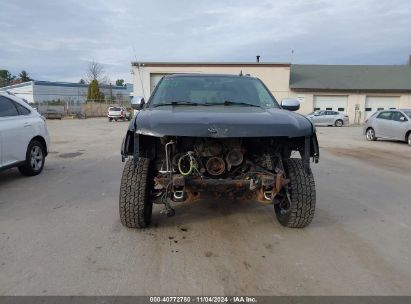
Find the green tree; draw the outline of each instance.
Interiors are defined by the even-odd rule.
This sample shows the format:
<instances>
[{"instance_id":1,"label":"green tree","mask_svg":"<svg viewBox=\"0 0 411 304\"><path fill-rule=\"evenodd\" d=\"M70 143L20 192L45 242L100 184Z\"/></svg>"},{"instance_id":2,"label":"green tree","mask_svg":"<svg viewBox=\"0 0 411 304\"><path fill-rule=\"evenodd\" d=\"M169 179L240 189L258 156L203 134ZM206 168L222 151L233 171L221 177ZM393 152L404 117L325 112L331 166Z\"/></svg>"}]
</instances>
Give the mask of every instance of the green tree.
<instances>
[{"instance_id":1,"label":"green tree","mask_svg":"<svg viewBox=\"0 0 411 304\"><path fill-rule=\"evenodd\" d=\"M101 92L100 91L98 81L94 79L94 80L91 81L88 87L87 101L91 101L100 102L104 101L104 94Z\"/></svg>"},{"instance_id":2,"label":"green tree","mask_svg":"<svg viewBox=\"0 0 411 304\"><path fill-rule=\"evenodd\" d=\"M10 84L11 84L12 81L15 80L16 77L11 74L8 70L0 70L0 87L6 86Z\"/></svg>"},{"instance_id":3,"label":"green tree","mask_svg":"<svg viewBox=\"0 0 411 304\"><path fill-rule=\"evenodd\" d=\"M22 70L19 75L19 77L21 81L21 82L25 82L33 80L29 77L29 74L24 70Z\"/></svg>"},{"instance_id":4,"label":"green tree","mask_svg":"<svg viewBox=\"0 0 411 304\"><path fill-rule=\"evenodd\" d=\"M115 83L117 87L118 86L123 86L124 84L124 79L117 79Z\"/></svg>"},{"instance_id":5,"label":"green tree","mask_svg":"<svg viewBox=\"0 0 411 304\"><path fill-rule=\"evenodd\" d=\"M85 84L85 80L84 79L80 79L79 82L79 84Z\"/></svg>"}]
</instances>

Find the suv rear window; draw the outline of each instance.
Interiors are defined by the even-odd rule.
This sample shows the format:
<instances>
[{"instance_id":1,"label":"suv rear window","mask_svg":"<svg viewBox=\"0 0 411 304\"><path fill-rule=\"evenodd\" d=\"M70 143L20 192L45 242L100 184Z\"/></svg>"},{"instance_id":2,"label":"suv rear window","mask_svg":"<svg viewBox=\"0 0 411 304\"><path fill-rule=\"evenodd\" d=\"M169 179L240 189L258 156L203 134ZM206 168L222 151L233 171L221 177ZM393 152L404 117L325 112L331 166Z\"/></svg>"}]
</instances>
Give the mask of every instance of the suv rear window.
<instances>
[{"instance_id":1,"label":"suv rear window","mask_svg":"<svg viewBox=\"0 0 411 304\"><path fill-rule=\"evenodd\" d=\"M2 96L0 96L0 117L7 117L14 116L18 116L19 114L14 102L7 98Z\"/></svg>"},{"instance_id":2,"label":"suv rear window","mask_svg":"<svg viewBox=\"0 0 411 304\"><path fill-rule=\"evenodd\" d=\"M121 108L117 107L110 107L109 110L112 111L121 111Z\"/></svg>"},{"instance_id":3,"label":"suv rear window","mask_svg":"<svg viewBox=\"0 0 411 304\"><path fill-rule=\"evenodd\" d=\"M30 110L29 110L25 107L19 104L20 103L15 103L15 105L18 111L19 115L26 115L30 114Z\"/></svg>"},{"instance_id":4,"label":"suv rear window","mask_svg":"<svg viewBox=\"0 0 411 304\"><path fill-rule=\"evenodd\" d=\"M392 112L386 111L388 112L382 112L376 117L379 119L381 119L390 120L392 115Z\"/></svg>"}]
</instances>

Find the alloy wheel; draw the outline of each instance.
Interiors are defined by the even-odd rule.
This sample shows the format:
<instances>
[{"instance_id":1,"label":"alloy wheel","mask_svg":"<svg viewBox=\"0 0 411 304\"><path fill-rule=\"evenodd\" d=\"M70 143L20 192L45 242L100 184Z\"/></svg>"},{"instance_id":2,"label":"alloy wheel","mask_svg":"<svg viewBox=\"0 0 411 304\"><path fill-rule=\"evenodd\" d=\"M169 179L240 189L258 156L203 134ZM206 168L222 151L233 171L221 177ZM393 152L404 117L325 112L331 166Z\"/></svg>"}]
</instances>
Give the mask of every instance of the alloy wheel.
<instances>
[{"instance_id":1,"label":"alloy wheel","mask_svg":"<svg viewBox=\"0 0 411 304\"><path fill-rule=\"evenodd\" d=\"M37 171L41 169L43 162L44 158L42 149L38 146L33 146L30 152L30 164L33 170Z\"/></svg>"},{"instance_id":2,"label":"alloy wheel","mask_svg":"<svg viewBox=\"0 0 411 304\"><path fill-rule=\"evenodd\" d=\"M367 130L366 136L369 141L372 141L374 138L374 131L372 129L368 129L370 130Z\"/></svg>"}]
</instances>

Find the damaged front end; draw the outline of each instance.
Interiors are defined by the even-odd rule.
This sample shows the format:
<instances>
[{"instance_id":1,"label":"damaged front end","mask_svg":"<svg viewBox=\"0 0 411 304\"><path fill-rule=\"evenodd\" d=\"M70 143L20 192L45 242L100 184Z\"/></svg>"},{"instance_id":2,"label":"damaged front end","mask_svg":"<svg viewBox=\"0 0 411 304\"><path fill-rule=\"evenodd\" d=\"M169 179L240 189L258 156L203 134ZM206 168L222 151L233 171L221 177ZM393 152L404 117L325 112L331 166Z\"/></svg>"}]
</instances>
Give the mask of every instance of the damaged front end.
<instances>
[{"instance_id":1,"label":"damaged front end","mask_svg":"<svg viewBox=\"0 0 411 304\"><path fill-rule=\"evenodd\" d=\"M299 153L304 165L305 170L310 171L310 157L315 163L319 160L318 144L315 132L313 135L294 138L278 137L234 138L217 138L174 136L157 137L139 134L129 131L122 145L122 152L123 160L131 155L136 163L140 157L150 159L153 172L153 189L151 189L150 198L153 203L164 204L166 213L170 216L174 215L174 211L171 207L171 202L177 203L198 200L203 192L209 193L216 197L227 196L232 199L238 199L257 200L263 203L273 203L281 208L282 212L287 212L291 205L288 186L290 182L283 164L283 159L289 158L295 152Z\"/></svg>"}]
</instances>

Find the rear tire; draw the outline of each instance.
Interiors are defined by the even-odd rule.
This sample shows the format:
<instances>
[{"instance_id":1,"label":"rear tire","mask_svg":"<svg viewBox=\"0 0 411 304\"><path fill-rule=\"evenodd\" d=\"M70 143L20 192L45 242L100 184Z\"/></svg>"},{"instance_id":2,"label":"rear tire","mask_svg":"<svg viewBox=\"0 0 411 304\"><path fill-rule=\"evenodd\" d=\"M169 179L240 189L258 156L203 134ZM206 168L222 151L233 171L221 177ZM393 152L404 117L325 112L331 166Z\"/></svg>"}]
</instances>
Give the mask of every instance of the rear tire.
<instances>
[{"instance_id":1,"label":"rear tire","mask_svg":"<svg viewBox=\"0 0 411 304\"><path fill-rule=\"evenodd\" d=\"M112 118L108 118L108 121L111 122L112 122Z\"/></svg>"},{"instance_id":2,"label":"rear tire","mask_svg":"<svg viewBox=\"0 0 411 304\"><path fill-rule=\"evenodd\" d=\"M335 121L335 126L338 127L342 127L344 123L343 122L343 121L339 119Z\"/></svg>"},{"instance_id":3,"label":"rear tire","mask_svg":"<svg viewBox=\"0 0 411 304\"><path fill-rule=\"evenodd\" d=\"M281 208L277 203L275 206L275 212L278 220L283 226L291 228L303 228L307 226L312 222L315 212L316 198L316 194L314 178L311 169L308 174L304 168L302 160L291 158L283 161L286 174L290 181L288 186L291 202L290 210L284 214L281 213Z\"/></svg>"},{"instance_id":4,"label":"rear tire","mask_svg":"<svg viewBox=\"0 0 411 304\"><path fill-rule=\"evenodd\" d=\"M374 141L378 138L375 136L375 132L373 128L368 128L366 131L366 139L369 141Z\"/></svg>"},{"instance_id":5,"label":"rear tire","mask_svg":"<svg viewBox=\"0 0 411 304\"><path fill-rule=\"evenodd\" d=\"M18 167L21 174L25 176L33 176L37 175L41 173L43 169L45 161L45 147L40 142L36 140L32 140L29 144L26 153L26 159L24 165Z\"/></svg>"},{"instance_id":6,"label":"rear tire","mask_svg":"<svg viewBox=\"0 0 411 304\"><path fill-rule=\"evenodd\" d=\"M411 147L411 132L409 132L407 138L408 145L410 145Z\"/></svg>"},{"instance_id":7,"label":"rear tire","mask_svg":"<svg viewBox=\"0 0 411 304\"><path fill-rule=\"evenodd\" d=\"M139 158L136 167L134 164L134 159L129 159L125 164L121 181L119 201L119 209L121 222L125 227L132 228L144 228L150 226L152 215L152 208L153 204L150 198L150 192L153 181L150 166L150 160L146 158Z\"/></svg>"}]
</instances>

